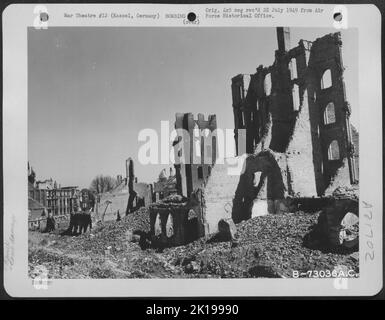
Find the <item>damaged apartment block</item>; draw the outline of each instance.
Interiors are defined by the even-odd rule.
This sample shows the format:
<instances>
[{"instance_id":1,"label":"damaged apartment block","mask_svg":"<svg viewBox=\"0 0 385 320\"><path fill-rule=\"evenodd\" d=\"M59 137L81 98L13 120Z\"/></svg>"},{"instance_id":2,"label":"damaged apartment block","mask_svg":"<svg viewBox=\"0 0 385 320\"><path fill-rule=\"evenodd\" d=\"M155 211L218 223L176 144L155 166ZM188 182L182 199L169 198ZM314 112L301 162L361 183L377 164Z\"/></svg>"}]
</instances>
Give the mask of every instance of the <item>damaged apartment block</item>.
<instances>
[{"instance_id":1,"label":"damaged apartment block","mask_svg":"<svg viewBox=\"0 0 385 320\"><path fill-rule=\"evenodd\" d=\"M267 200L268 213L284 210L287 205L284 199L288 197L305 198L328 196L338 187L358 184L358 132L350 123L349 118L352 111L346 98L343 76L344 69L342 61L341 49L342 43L340 33L329 34L317 39L313 42L301 40L296 47L290 48L290 28L277 28L278 47L273 65L266 67L259 65L255 74L249 75L239 74L232 79L232 93L236 144L238 136L238 129L246 129L246 153L251 155L245 161L246 169L237 188L233 209L242 213L233 212L233 216L241 220L252 213L245 213L245 207L250 208L254 198ZM237 155L243 153L237 144Z\"/></svg>"}]
</instances>

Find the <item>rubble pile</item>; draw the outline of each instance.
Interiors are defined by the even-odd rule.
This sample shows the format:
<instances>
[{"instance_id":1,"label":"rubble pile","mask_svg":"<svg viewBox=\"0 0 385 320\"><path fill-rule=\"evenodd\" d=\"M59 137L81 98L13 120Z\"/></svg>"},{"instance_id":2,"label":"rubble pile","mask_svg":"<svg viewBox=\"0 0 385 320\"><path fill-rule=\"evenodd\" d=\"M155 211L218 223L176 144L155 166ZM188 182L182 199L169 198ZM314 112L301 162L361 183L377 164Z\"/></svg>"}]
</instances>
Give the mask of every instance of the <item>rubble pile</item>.
<instances>
[{"instance_id":1,"label":"rubble pile","mask_svg":"<svg viewBox=\"0 0 385 320\"><path fill-rule=\"evenodd\" d=\"M304 238L304 243L308 248L319 249L325 251L338 251L342 252L357 251L359 242L359 216L358 189L349 187L339 187L333 192L328 204L320 211L317 223L312 229Z\"/></svg>"},{"instance_id":2,"label":"rubble pile","mask_svg":"<svg viewBox=\"0 0 385 320\"><path fill-rule=\"evenodd\" d=\"M219 229L222 233L236 235L236 246L229 236L212 241L203 237L186 245L167 248L160 252L153 248L142 250L133 231L142 229L144 233L149 227L149 211L143 208L138 212L125 217L121 221L105 223L94 228L91 234L86 234L76 237L61 237L55 233L50 235L37 233L40 237L36 245L30 247L29 254L30 274L33 278L33 270L40 265L47 267L51 278L219 278L269 278L292 278L294 271L303 272L311 270L331 270L337 266L342 265L358 273L358 257L350 252L331 252L304 246L303 239L318 222L320 212L312 214L301 211L256 217L235 225L228 221L224 221ZM354 231L354 221L351 217L344 220L346 227Z\"/></svg>"},{"instance_id":3,"label":"rubble pile","mask_svg":"<svg viewBox=\"0 0 385 320\"><path fill-rule=\"evenodd\" d=\"M118 251L122 250L127 243L133 239L129 238L128 232L132 233L138 230L145 232L149 231L150 226L148 209L144 208L141 208L136 211L122 218L120 222L111 221L100 223L93 229L89 235L83 235L78 238L74 245L80 250L90 251L94 253L104 253L106 249L110 246Z\"/></svg>"},{"instance_id":4,"label":"rubble pile","mask_svg":"<svg viewBox=\"0 0 385 320\"><path fill-rule=\"evenodd\" d=\"M349 254L339 253L326 253L319 250L314 250L303 246L303 237L308 233L310 228L317 223L318 214L311 214L299 211L295 213L280 214L254 218L237 224L238 244L235 248L231 241L207 243L202 239L183 247L168 249L164 254L170 255L176 265L184 267L184 271L187 277L233 277L237 278L252 277L279 277L288 278L292 277L294 271L323 270L333 270L333 266L344 265L358 273L357 260L352 258Z\"/></svg>"}]
</instances>

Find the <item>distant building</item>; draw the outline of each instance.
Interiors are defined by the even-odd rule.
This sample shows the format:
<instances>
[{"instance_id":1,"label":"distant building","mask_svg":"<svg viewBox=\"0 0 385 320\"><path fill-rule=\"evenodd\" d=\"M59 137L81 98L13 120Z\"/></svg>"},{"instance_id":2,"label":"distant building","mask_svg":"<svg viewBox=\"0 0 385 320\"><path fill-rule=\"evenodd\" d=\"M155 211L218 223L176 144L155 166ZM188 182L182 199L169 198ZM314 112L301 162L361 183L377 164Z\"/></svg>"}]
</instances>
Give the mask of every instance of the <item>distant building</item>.
<instances>
[{"instance_id":1,"label":"distant building","mask_svg":"<svg viewBox=\"0 0 385 320\"><path fill-rule=\"evenodd\" d=\"M171 167L169 176L167 176L166 171L166 169L163 169L159 175L158 181L154 183L154 201L158 201L169 196L173 194L177 194L177 183L176 176Z\"/></svg>"},{"instance_id":2,"label":"distant building","mask_svg":"<svg viewBox=\"0 0 385 320\"><path fill-rule=\"evenodd\" d=\"M135 177L133 160L129 158L125 161L126 171L126 177L122 179L122 175L117 175L117 183L114 189L97 196L96 201L95 209L97 217L104 221L111 220L116 220L118 211L120 215L128 214L142 207L147 207L153 200L153 191L152 184L138 182L137 177Z\"/></svg>"},{"instance_id":3,"label":"distant building","mask_svg":"<svg viewBox=\"0 0 385 320\"><path fill-rule=\"evenodd\" d=\"M78 211L78 199L79 191L77 186L72 186L62 187L55 182L52 178L41 181L37 181L31 184L32 179L30 178L32 171L34 175L32 168L28 165L28 190L29 204L33 203L35 208L37 207L36 202L46 209L55 215L59 215L72 213ZM33 208L29 206L29 210L32 210Z\"/></svg>"},{"instance_id":4,"label":"distant building","mask_svg":"<svg viewBox=\"0 0 385 320\"><path fill-rule=\"evenodd\" d=\"M55 189L47 189L47 205L48 211L53 213L55 215L70 214L78 211L78 207L77 200L78 202L79 191L77 186L69 186L67 187L63 187Z\"/></svg>"}]
</instances>

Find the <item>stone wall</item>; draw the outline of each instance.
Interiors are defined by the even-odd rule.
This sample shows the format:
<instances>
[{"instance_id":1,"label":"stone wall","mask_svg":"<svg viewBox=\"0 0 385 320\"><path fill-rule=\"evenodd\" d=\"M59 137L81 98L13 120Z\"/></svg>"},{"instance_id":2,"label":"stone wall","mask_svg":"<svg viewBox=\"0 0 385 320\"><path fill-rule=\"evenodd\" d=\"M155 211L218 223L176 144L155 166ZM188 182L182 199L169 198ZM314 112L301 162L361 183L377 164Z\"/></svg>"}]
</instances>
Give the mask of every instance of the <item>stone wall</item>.
<instances>
[{"instance_id":1,"label":"stone wall","mask_svg":"<svg viewBox=\"0 0 385 320\"><path fill-rule=\"evenodd\" d=\"M237 75L232 80L232 94L236 145L239 129L246 129L246 153L250 154L269 149L276 153L284 153L287 163L286 174L288 178L288 190L290 195L302 197L322 196L331 183L337 180L345 185L358 182L358 153L355 149L358 144L358 132L352 128L349 119L351 111L345 93L341 52L342 43L340 33L330 34L312 41L301 40L296 47L290 49L290 36L288 28L277 28L278 49L275 53L275 61L270 67L258 66L255 75ZM237 155L242 154L237 145ZM348 171L342 174L341 170Z\"/></svg>"},{"instance_id":2,"label":"stone wall","mask_svg":"<svg viewBox=\"0 0 385 320\"><path fill-rule=\"evenodd\" d=\"M185 139L179 135L174 143L175 149L175 159L184 159L175 165L178 194L189 197L191 193L199 187L203 186L210 174L211 170L215 163L217 150L215 132L217 127L216 116L214 115L209 115L206 121L203 114L199 114L196 120L192 113L177 113L176 115L175 128L177 131L183 129L189 136ZM194 129L198 129L201 136L201 138L197 138L194 135ZM209 133L207 140L203 139L203 134L206 128ZM182 155L179 155L181 145L183 146L183 150L188 150L188 152L182 152ZM200 150L198 150L199 156L194 153L196 146L200 147ZM211 148L209 148L208 142L211 142ZM196 143L197 139L200 140L199 144ZM212 161L207 161L208 158ZM205 162L205 156L207 157Z\"/></svg>"}]
</instances>

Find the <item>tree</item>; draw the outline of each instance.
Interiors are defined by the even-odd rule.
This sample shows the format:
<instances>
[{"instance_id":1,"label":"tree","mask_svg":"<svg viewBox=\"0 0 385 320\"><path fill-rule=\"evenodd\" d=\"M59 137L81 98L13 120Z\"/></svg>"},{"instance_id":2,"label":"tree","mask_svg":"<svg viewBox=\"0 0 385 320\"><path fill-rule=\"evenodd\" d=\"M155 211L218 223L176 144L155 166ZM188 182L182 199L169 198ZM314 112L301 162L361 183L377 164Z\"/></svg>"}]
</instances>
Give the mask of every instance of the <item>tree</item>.
<instances>
[{"instance_id":1,"label":"tree","mask_svg":"<svg viewBox=\"0 0 385 320\"><path fill-rule=\"evenodd\" d=\"M90 186L90 190L97 193L98 194L110 191L111 190L115 187L116 183L115 179L113 177L109 176L97 175L92 181Z\"/></svg>"}]
</instances>

